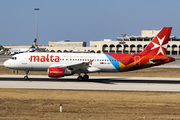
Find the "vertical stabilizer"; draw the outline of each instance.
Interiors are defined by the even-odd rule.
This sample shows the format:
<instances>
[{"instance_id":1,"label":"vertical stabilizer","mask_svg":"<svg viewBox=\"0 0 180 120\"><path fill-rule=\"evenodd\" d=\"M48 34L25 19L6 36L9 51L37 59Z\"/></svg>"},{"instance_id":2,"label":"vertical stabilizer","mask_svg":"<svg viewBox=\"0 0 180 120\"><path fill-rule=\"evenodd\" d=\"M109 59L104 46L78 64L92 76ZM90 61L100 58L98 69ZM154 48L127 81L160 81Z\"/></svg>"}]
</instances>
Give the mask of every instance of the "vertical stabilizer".
<instances>
[{"instance_id":1,"label":"vertical stabilizer","mask_svg":"<svg viewBox=\"0 0 180 120\"><path fill-rule=\"evenodd\" d=\"M31 47L29 48L31 49L35 49L36 45L36 39L37 41L36 37Z\"/></svg>"},{"instance_id":2,"label":"vertical stabilizer","mask_svg":"<svg viewBox=\"0 0 180 120\"><path fill-rule=\"evenodd\" d=\"M161 30L153 39L142 52L138 53L138 55L144 55L148 54L153 56L158 55L164 55L166 54L166 50L168 45L169 40L172 28L173 27L163 27Z\"/></svg>"}]
</instances>

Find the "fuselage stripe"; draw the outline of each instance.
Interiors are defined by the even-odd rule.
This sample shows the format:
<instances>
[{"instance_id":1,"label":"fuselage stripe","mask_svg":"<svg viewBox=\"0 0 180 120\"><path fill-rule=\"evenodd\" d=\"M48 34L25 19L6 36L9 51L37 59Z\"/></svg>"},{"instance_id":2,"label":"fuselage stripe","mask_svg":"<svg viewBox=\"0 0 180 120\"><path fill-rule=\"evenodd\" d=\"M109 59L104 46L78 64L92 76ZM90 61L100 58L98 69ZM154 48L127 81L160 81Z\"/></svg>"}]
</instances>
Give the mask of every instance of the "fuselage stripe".
<instances>
[{"instance_id":1,"label":"fuselage stripe","mask_svg":"<svg viewBox=\"0 0 180 120\"><path fill-rule=\"evenodd\" d=\"M119 61L114 58L111 56L107 54L105 54L110 61L113 66L120 72L121 71Z\"/></svg>"}]
</instances>

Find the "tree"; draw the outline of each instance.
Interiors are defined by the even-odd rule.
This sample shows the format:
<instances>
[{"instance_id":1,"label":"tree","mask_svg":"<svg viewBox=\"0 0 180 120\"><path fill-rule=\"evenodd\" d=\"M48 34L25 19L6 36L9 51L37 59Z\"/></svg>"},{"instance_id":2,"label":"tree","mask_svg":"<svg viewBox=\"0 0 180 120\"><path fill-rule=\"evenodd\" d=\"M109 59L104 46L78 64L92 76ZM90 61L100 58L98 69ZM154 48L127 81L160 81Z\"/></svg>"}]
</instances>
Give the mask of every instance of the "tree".
<instances>
[{"instance_id":1,"label":"tree","mask_svg":"<svg viewBox=\"0 0 180 120\"><path fill-rule=\"evenodd\" d=\"M1 44L0 46L0 50L2 50L3 49L4 51L4 48Z\"/></svg>"}]
</instances>

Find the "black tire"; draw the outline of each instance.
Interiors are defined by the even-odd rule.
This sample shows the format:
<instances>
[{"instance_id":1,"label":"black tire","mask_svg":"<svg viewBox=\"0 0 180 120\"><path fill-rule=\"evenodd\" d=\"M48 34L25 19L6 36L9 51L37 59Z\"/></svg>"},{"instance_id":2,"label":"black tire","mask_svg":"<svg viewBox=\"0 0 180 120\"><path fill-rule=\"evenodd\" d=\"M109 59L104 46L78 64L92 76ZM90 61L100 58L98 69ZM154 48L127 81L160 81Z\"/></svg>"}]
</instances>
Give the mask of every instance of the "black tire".
<instances>
[{"instance_id":1,"label":"black tire","mask_svg":"<svg viewBox=\"0 0 180 120\"><path fill-rule=\"evenodd\" d=\"M84 80L88 80L89 78L89 76L88 75L84 75L83 78Z\"/></svg>"},{"instance_id":2,"label":"black tire","mask_svg":"<svg viewBox=\"0 0 180 120\"><path fill-rule=\"evenodd\" d=\"M24 76L24 79L27 80L28 78L28 76Z\"/></svg>"},{"instance_id":3,"label":"black tire","mask_svg":"<svg viewBox=\"0 0 180 120\"><path fill-rule=\"evenodd\" d=\"M82 76L78 76L77 80L80 81L84 80L83 79L83 77Z\"/></svg>"}]
</instances>

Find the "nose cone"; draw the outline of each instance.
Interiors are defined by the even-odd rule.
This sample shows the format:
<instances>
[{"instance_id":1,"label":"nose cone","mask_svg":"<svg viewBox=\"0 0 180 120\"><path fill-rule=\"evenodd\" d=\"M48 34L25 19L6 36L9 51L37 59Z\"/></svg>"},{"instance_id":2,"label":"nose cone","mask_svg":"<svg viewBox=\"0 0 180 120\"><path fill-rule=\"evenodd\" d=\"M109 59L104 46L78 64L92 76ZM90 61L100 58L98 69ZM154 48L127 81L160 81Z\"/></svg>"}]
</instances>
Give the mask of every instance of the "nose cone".
<instances>
[{"instance_id":1,"label":"nose cone","mask_svg":"<svg viewBox=\"0 0 180 120\"><path fill-rule=\"evenodd\" d=\"M11 63L10 64L9 60L7 60L4 62L4 66L8 68L10 67Z\"/></svg>"}]
</instances>

